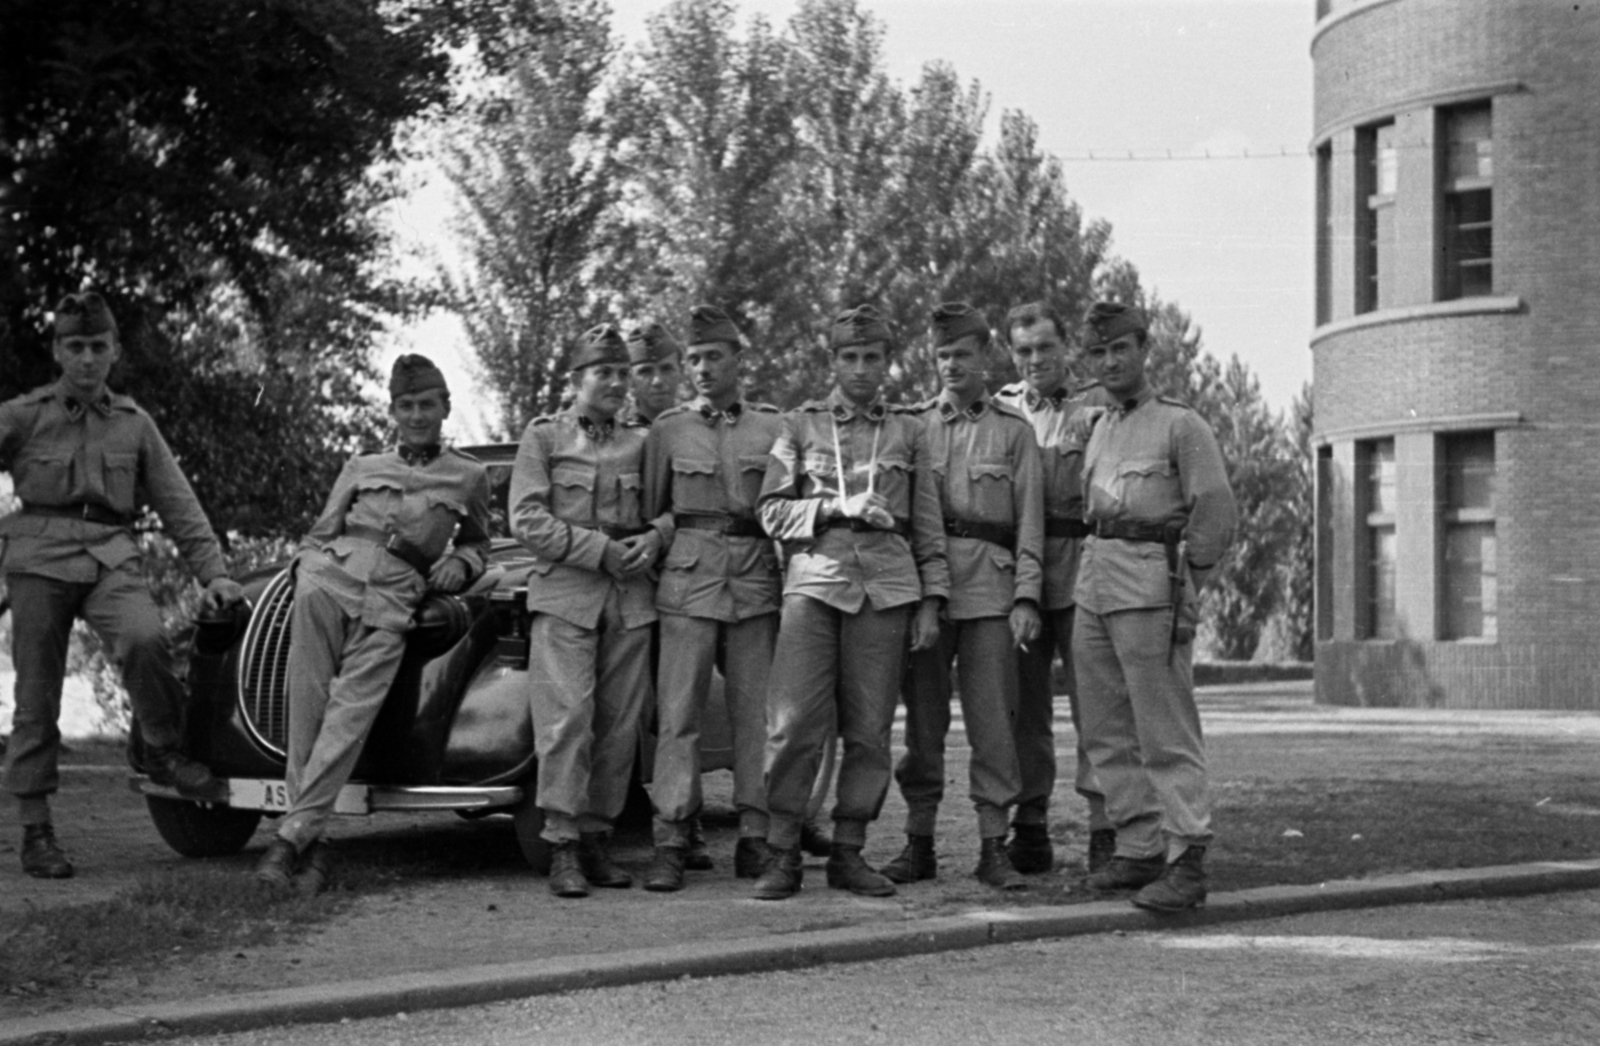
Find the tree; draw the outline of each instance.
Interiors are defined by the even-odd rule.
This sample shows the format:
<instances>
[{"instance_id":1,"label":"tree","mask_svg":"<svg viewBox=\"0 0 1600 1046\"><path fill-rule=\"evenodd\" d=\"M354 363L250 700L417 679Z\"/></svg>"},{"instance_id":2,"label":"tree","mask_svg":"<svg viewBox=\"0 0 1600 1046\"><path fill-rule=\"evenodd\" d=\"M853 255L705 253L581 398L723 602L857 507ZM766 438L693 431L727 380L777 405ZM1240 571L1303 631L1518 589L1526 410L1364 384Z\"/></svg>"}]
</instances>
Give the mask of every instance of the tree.
<instances>
[{"instance_id":1,"label":"tree","mask_svg":"<svg viewBox=\"0 0 1600 1046\"><path fill-rule=\"evenodd\" d=\"M376 218L378 205L395 194L396 130L444 103L449 65L443 47L460 33L477 2L346 0L7 0L0 19L0 386L10 396L52 376L45 312L65 292L90 284L108 294L123 330L124 362L114 379L159 415L209 511L227 524L281 528L304 518L300 505L321 495L329 460L346 454L360 410L365 348L378 313L395 309L401 299L373 271L384 237ZM258 490L257 506L234 519L227 509L257 477L239 470L261 433L328 433L322 445L295 444L317 467L280 471L283 487ZM231 333L247 330L256 335L234 343ZM209 457L216 471L194 467Z\"/></svg>"}]
</instances>

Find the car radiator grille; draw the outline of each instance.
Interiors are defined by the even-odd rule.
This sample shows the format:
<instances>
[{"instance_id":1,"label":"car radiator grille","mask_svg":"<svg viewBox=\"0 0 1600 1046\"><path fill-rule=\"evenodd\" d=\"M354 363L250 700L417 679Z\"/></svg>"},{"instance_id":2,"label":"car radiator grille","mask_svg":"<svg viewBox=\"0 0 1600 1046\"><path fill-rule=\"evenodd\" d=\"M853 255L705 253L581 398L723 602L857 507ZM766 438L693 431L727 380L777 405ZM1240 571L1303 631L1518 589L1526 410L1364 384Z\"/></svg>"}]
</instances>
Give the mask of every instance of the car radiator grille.
<instances>
[{"instance_id":1,"label":"car radiator grille","mask_svg":"<svg viewBox=\"0 0 1600 1046\"><path fill-rule=\"evenodd\" d=\"M241 647L238 691L241 711L245 721L259 743L281 756L286 755L288 726L288 687L287 680L294 585L290 571L286 570L272 579L264 590L253 613Z\"/></svg>"}]
</instances>

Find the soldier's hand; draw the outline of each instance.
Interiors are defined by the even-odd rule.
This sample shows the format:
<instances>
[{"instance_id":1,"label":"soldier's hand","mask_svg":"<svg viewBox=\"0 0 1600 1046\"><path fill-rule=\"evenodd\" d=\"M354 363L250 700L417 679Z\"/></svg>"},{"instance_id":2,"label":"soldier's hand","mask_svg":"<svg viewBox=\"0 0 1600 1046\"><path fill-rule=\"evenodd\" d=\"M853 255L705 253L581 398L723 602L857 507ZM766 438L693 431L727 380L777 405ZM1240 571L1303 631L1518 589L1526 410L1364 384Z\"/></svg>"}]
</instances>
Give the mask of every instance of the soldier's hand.
<instances>
[{"instance_id":1,"label":"soldier's hand","mask_svg":"<svg viewBox=\"0 0 1600 1046\"><path fill-rule=\"evenodd\" d=\"M244 597L242 586L231 578L226 576L220 576L207 583L202 598L202 613L213 613L232 606L240 602Z\"/></svg>"},{"instance_id":2,"label":"soldier's hand","mask_svg":"<svg viewBox=\"0 0 1600 1046\"><path fill-rule=\"evenodd\" d=\"M940 606L938 598L926 598L921 603L913 619L911 633L911 650L920 651L933 647L938 640L940 629Z\"/></svg>"},{"instance_id":3,"label":"soldier's hand","mask_svg":"<svg viewBox=\"0 0 1600 1046\"><path fill-rule=\"evenodd\" d=\"M658 532L652 529L645 533L624 539L621 543L627 550L624 562L624 567L629 577L643 572L653 564L661 548L661 540Z\"/></svg>"},{"instance_id":4,"label":"soldier's hand","mask_svg":"<svg viewBox=\"0 0 1600 1046\"><path fill-rule=\"evenodd\" d=\"M609 539L603 553L601 566L604 572L616 580L626 580L629 575L627 563L631 550L621 542Z\"/></svg>"},{"instance_id":5,"label":"soldier's hand","mask_svg":"<svg viewBox=\"0 0 1600 1046\"><path fill-rule=\"evenodd\" d=\"M452 555L444 558L434 565L429 575L429 589L445 593L454 593L460 591L466 584L468 576L467 566L459 557Z\"/></svg>"},{"instance_id":6,"label":"soldier's hand","mask_svg":"<svg viewBox=\"0 0 1600 1046\"><path fill-rule=\"evenodd\" d=\"M1030 599L1015 603L1010 615L1009 622L1016 646L1026 652L1030 643L1038 641L1042 628L1042 618L1036 605Z\"/></svg>"}]
</instances>

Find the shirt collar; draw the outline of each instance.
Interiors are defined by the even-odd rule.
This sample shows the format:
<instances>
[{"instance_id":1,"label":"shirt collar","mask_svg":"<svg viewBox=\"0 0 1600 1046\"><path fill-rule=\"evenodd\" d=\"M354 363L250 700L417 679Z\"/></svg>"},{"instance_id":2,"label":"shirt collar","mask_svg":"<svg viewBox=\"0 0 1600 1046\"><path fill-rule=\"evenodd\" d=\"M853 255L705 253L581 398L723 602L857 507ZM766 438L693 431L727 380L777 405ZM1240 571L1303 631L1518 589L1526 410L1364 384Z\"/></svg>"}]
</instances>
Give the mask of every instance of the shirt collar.
<instances>
[{"instance_id":1,"label":"shirt collar","mask_svg":"<svg viewBox=\"0 0 1600 1046\"><path fill-rule=\"evenodd\" d=\"M598 423L583 413L574 410L574 416L580 429L591 438L598 442L603 442L611 438L615 431L616 425L616 417Z\"/></svg>"},{"instance_id":2,"label":"shirt collar","mask_svg":"<svg viewBox=\"0 0 1600 1046\"><path fill-rule=\"evenodd\" d=\"M438 443L430 443L420 447L414 447L402 443L397 448L398 454L406 464L416 466L425 466L437 458L442 452L442 446Z\"/></svg>"},{"instance_id":3,"label":"shirt collar","mask_svg":"<svg viewBox=\"0 0 1600 1046\"><path fill-rule=\"evenodd\" d=\"M836 388L830 394L827 400L827 405L836 421L847 422L858 416L863 417L873 422L883 421L889 409L880 394L872 403L864 407L859 406L844 396L842 392Z\"/></svg>"},{"instance_id":4,"label":"shirt collar","mask_svg":"<svg viewBox=\"0 0 1600 1046\"><path fill-rule=\"evenodd\" d=\"M1155 393L1152 387L1147 384L1140 393L1132 397L1119 401L1116 408L1121 414L1125 415L1135 410L1140 406L1155 398Z\"/></svg>"},{"instance_id":5,"label":"shirt collar","mask_svg":"<svg viewBox=\"0 0 1600 1046\"><path fill-rule=\"evenodd\" d=\"M85 401L71 395L62 388L61 393L62 404L70 420L75 422L83 418L87 408L92 408L103 417L110 417L112 413L112 407L111 396L108 390L103 392L99 398L93 401Z\"/></svg>"},{"instance_id":6,"label":"shirt collar","mask_svg":"<svg viewBox=\"0 0 1600 1046\"><path fill-rule=\"evenodd\" d=\"M726 410L718 410L706 397L698 397L695 402L695 407L708 425L715 426L719 421L723 421L730 427L736 425L745 408L742 399L736 398Z\"/></svg>"},{"instance_id":7,"label":"shirt collar","mask_svg":"<svg viewBox=\"0 0 1600 1046\"><path fill-rule=\"evenodd\" d=\"M938 408L941 418L947 423L952 423L964 417L975 422L990 408L987 392L982 394L964 409L958 407L953 397L947 392L941 392L938 398Z\"/></svg>"}]
</instances>

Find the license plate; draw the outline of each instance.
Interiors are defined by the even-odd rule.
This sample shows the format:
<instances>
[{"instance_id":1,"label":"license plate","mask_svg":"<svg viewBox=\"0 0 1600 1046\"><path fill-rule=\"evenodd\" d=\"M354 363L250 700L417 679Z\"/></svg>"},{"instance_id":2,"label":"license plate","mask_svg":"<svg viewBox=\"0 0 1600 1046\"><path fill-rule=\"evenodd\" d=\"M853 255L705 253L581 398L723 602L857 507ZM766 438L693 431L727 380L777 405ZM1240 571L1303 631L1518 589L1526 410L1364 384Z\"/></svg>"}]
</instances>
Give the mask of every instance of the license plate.
<instances>
[{"instance_id":1,"label":"license plate","mask_svg":"<svg viewBox=\"0 0 1600 1046\"><path fill-rule=\"evenodd\" d=\"M237 808L259 810L275 813L286 812L290 806L286 782L281 780L229 778L229 805ZM341 814L367 814L371 813L370 790L367 785L349 784L342 788L335 801L333 813Z\"/></svg>"}]
</instances>

